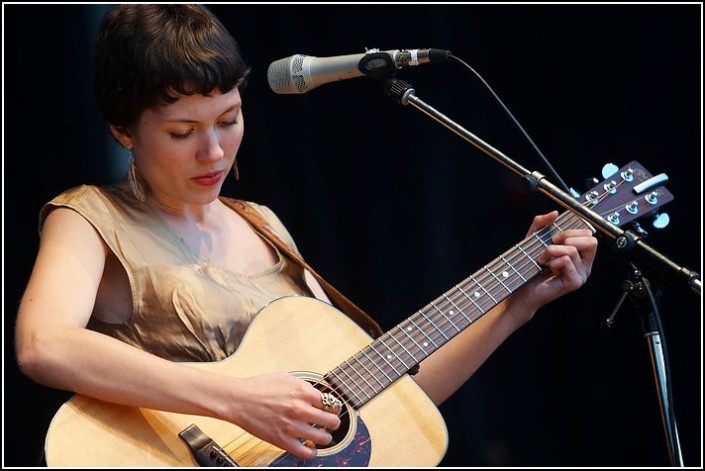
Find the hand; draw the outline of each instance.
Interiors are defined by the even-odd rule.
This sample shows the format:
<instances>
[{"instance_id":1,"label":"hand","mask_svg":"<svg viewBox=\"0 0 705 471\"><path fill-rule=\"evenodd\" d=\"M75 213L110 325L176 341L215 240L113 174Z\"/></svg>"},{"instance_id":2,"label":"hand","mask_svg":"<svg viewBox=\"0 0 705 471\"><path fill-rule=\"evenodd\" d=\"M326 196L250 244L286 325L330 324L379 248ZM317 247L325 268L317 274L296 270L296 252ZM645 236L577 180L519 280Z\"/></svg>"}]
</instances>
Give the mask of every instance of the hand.
<instances>
[{"instance_id":1,"label":"hand","mask_svg":"<svg viewBox=\"0 0 705 471\"><path fill-rule=\"evenodd\" d=\"M538 308L582 286L587 280L590 274L597 248L597 240L589 229L573 229L558 233L553 236L551 244L535 261L545 267L543 271L532 279L512 296L510 301L512 309L519 318L525 322L531 319ZM535 217L528 232L530 234L553 223L558 216L558 212L554 211L549 213ZM521 305L521 309L514 311L516 305Z\"/></svg>"},{"instance_id":2,"label":"hand","mask_svg":"<svg viewBox=\"0 0 705 471\"><path fill-rule=\"evenodd\" d=\"M326 445L331 442L333 436L325 429L334 430L340 426L340 420L335 410L323 410L322 393L308 382L287 373L276 373L244 379L238 397L235 413L237 417L232 420L250 433L303 459L315 458L317 451L314 444Z\"/></svg>"}]
</instances>

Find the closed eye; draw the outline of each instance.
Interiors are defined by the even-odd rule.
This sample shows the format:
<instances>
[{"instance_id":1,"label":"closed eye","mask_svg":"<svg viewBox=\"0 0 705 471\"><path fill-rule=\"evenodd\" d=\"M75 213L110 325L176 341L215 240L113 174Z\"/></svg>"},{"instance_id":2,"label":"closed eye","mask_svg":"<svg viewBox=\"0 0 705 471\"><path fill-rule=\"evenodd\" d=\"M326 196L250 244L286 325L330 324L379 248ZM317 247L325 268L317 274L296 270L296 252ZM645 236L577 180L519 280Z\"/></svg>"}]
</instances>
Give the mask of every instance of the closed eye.
<instances>
[{"instance_id":1,"label":"closed eye","mask_svg":"<svg viewBox=\"0 0 705 471\"><path fill-rule=\"evenodd\" d=\"M190 130L186 132L182 133L180 133L170 132L170 136L174 139L185 139L190 136L193 132L193 129Z\"/></svg>"},{"instance_id":2,"label":"closed eye","mask_svg":"<svg viewBox=\"0 0 705 471\"><path fill-rule=\"evenodd\" d=\"M240 119L236 118L231 120L221 122L221 125L225 127L229 126L233 126L238 124L239 120Z\"/></svg>"}]
</instances>

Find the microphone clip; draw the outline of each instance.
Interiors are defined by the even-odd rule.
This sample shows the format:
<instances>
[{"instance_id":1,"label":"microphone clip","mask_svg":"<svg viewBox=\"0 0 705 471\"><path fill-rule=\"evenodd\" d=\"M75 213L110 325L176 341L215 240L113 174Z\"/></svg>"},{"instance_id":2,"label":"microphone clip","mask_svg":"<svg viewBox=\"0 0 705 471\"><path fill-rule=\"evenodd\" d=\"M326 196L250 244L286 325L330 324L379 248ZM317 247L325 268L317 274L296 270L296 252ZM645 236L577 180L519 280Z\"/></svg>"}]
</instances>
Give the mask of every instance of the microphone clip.
<instances>
[{"instance_id":1,"label":"microphone clip","mask_svg":"<svg viewBox=\"0 0 705 471\"><path fill-rule=\"evenodd\" d=\"M376 79L381 80L389 78L395 74L397 67L393 56L386 52L381 52L377 49L372 49L367 52L364 55L358 63L358 69L366 76Z\"/></svg>"}]
</instances>

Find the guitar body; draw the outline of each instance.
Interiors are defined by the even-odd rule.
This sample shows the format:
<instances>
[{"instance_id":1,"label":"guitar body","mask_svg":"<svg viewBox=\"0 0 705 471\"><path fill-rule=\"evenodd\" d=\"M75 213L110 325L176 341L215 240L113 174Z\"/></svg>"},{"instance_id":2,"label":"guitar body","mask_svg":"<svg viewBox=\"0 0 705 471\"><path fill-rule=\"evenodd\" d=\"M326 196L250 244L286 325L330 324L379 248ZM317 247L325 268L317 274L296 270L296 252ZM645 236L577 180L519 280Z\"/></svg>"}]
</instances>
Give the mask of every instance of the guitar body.
<instances>
[{"instance_id":1,"label":"guitar body","mask_svg":"<svg viewBox=\"0 0 705 471\"><path fill-rule=\"evenodd\" d=\"M444 420L435 405L411 377L405 375L356 411L347 406L347 416L333 446L320 449L316 460L304 461L286 454L280 449L249 434L233 424L215 419L116 405L77 394L60 408L50 424L45 445L47 465L53 467L147 467L198 466L190 450L178 434L194 423L241 466L333 466L418 467L437 465L445 454L448 438ZM300 297L285 297L271 303L260 311L249 328L238 351L223 361L207 363L188 363L194 367L229 375L245 377L280 371L289 371L313 382L371 342L371 338L344 314L327 304L312 298Z\"/></svg>"}]
</instances>

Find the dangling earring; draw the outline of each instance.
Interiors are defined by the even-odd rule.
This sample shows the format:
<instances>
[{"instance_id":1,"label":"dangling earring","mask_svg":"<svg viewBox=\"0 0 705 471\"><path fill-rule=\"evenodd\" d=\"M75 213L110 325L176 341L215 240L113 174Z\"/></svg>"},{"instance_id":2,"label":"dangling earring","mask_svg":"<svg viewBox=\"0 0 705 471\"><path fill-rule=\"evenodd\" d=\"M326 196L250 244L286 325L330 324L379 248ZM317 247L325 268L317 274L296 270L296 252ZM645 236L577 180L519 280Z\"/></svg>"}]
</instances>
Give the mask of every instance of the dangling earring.
<instances>
[{"instance_id":1,"label":"dangling earring","mask_svg":"<svg viewBox=\"0 0 705 471\"><path fill-rule=\"evenodd\" d=\"M130 154L129 163L128 179L130 187L134 197L140 202L144 203L146 199L141 183L137 174L137 168L135 163L134 156L132 149L128 149Z\"/></svg>"},{"instance_id":2,"label":"dangling earring","mask_svg":"<svg viewBox=\"0 0 705 471\"><path fill-rule=\"evenodd\" d=\"M239 181L240 176L237 162L237 159L234 160L233 169L233 173L236 180L237 181Z\"/></svg>"}]
</instances>

